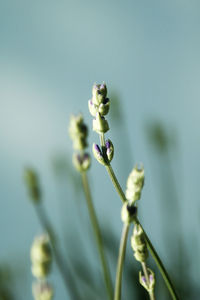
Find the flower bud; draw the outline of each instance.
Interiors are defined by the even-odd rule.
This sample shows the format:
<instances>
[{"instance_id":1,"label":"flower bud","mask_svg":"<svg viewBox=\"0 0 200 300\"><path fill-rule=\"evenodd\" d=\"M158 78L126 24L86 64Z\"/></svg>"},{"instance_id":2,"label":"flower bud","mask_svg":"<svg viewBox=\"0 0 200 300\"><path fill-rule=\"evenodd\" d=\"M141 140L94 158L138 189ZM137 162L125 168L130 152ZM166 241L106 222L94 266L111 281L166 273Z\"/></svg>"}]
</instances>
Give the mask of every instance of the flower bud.
<instances>
[{"instance_id":1,"label":"flower bud","mask_svg":"<svg viewBox=\"0 0 200 300\"><path fill-rule=\"evenodd\" d=\"M81 114L76 116L72 115L70 119L69 132L69 134L73 142L73 146L75 150L82 150L86 148L87 147L87 143L88 129L84 122L83 117Z\"/></svg>"},{"instance_id":2,"label":"flower bud","mask_svg":"<svg viewBox=\"0 0 200 300\"><path fill-rule=\"evenodd\" d=\"M96 84L93 86L92 93L92 97L93 95L92 99L93 103L98 106L103 102L106 97L107 93L107 89L105 84Z\"/></svg>"},{"instance_id":3,"label":"flower bud","mask_svg":"<svg viewBox=\"0 0 200 300\"><path fill-rule=\"evenodd\" d=\"M37 279L41 279L47 277L48 273L49 274L51 266L49 263L50 262L35 262L32 264L32 268L31 268L33 276L37 278Z\"/></svg>"},{"instance_id":4,"label":"flower bud","mask_svg":"<svg viewBox=\"0 0 200 300\"><path fill-rule=\"evenodd\" d=\"M98 110L100 114L104 116L104 115L108 114L110 106L110 102L109 98L105 98L104 100L99 106Z\"/></svg>"},{"instance_id":5,"label":"flower bud","mask_svg":"<svg viewBox=\"0 0 200 300\"><path fill-rule=\"evenodd\" d=\"M49 240L47 236L45 235L41 235L43 236L36 237L32 245L31 250L32 271L33 275L37 278L43 278L47 276L50 270L52 258L51 249L49 244Z\"/></svg>"},{"instance_id":6,"label":"flower bud","mask_svg":"<svg viewBox=\"0 0 200 300\"><path fill-rule=\"evenodd\" d=\"M107 120L98 113L97 112L96 117L93 121L93 130L100 134L100 133L104 133L108 131L109 130L109 126Z\"/></svg>"},{"instance_id":7,"label":"flower bud","mask_svg":"<svg viewBox=\"0 0 200 300\"><path fill-rule=\"evenodd\" d=\"M140 262L145 262L148 256L148 252L145 238L144 233L141 227L141 226L136 224L134 227L133 232L133 234L131 238L131 245L134 252L135 259L139 261Z\"/></svg>"},{"instance_id":8,"label":"flower bud","mask_svg":"<svg viewBox=\"0 0 200 300\"><path fill-rule=\"evenodd\" d=\"M73 163L76 169L80 172L87 171L89 168L91 164L91 159L89 154L88 153L80 154L74 153L73 158Z\"/></svg>"},{"instance_id":9,"label":"flower bud","mask_svg":"<svg viewBox=\"0 0 200 300\"><path fill-rule=\"evenodd\" d=\"M32 202L38 203L40 201L41 197L40 189L39 186L38 179L37 175L33 169L27 168L26 170L25 168L24 176L25 182L27 186L30 196L30 198L34 201Z\"/></svg>"},{"instance_id":10,"label":"flower bud","mask_svg":"<svg viewBox=\"0 0 200 300\"><path fill-rule=\"evenodd\" d=\"M148 284L146 279L144 275L143 276L141 270L139 273L139 281L142 286L149 292L152 292L154 290L155 284L155 276L154 272L150 269L148 268L149 284Z\"/></svg>"},{"instance_id":11,"label":"flower bud","mask_svg":"<svg viewBox=\"0 0 200 300\"><path fill-rule=\"evenodd\" d=\"M113 158L114 154L114 148L113 144L109 138L105 143L106 150L106 154L109 162L111 162Z\"/></svg>"},{"instance_id":12,"label":"flower bud","mask_svg":"<svg viewBox=\"0 0 200 300\"><path fill-rule=\"evenodd\" d=\"M127 200L123 205L122 207L121 214L121 218L123 222L129 224L133 221L137 214L137 207L133 206L129 206L129 204Z\"/></svg>"},{"instance_id":13,"label":"flower bud","mask_svg":"<svg viewBox=\"0 0 200 300\"><path fill-rule=\"evenodd\" d=\"M141 196L141 192L144 184L144 169L143 167L139 169L136 165L132 171L129 176L127 181L126 198L130 201L128 202L132 204L136 201L139 200Z\"/></svg>"},{"instance_id":14,"label":"flower bud","mask_svg":"<svg viewBox=\"0 0 200 300\"><path fill-rule=\"evenodd\" d=\"M32 287L33 295L35 300L52 300L54 292L53 291L53 287L49 284L46 282L35 282Z\"/></svg>"},{"instance_id":15,"label":"flower bud","mask_svg":"<svg viewBox=\"0 0 200 300\"><path fill-rule=\"evenodd\" d=\"M93 152L94 156L98 162L102 164L103 165L107 165L107 164L103 156L102 152L100 148L97 144L94 143L93 146Z\"/></svg>"},{"instance_id":16,"label":"flower bud","mask_svg":"<svg viewBox=\"0 0 200 300\"><path fill-rule=\"evenodd\" d=\"M93 117L95 117L99 109L97 105L94 104L92 100L89 100L88 102L88 106L90 113Z\"/></svg>"}]
</instances>

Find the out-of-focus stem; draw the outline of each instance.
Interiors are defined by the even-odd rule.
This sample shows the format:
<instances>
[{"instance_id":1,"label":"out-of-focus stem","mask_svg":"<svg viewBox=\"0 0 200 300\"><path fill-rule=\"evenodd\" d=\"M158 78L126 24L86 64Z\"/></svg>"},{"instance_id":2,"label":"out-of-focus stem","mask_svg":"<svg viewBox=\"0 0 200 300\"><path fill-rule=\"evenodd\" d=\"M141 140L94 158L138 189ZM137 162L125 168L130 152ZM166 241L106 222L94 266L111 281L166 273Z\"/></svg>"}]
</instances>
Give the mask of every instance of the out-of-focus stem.
<instances>
[{"instance_id":1,"label":"out-of-focus stem","mask_svg":"<svg viewBox=\"0 0 200 300\"><path fill-rule=\"evenodd\" d=\"M116 275L115 288L114 300L120 300L121 298L121 290L122 278L123 266L125 258L125 254L127 242L128 234L130 225L125 223L124 224L121 237L119 252L118 259Z\"/></svg>"},{"instance_id":2,"label":"out-of-focus stem","mask_svg":"<svg viewBox=\"0 0 200 300\"><path fill-rule=\"evenodd\" d=\"M85 172L81 172L82 181L86 200L90 217L95 236L96 241L99 254L102 266L103 276L104 274L104 279L109 299L112 300L113 298L113 290L111 278L104 250L101 232L97 217L95 211L93 203L89 185L87 176L86 171Z\"/></svg>"}]
</instances>

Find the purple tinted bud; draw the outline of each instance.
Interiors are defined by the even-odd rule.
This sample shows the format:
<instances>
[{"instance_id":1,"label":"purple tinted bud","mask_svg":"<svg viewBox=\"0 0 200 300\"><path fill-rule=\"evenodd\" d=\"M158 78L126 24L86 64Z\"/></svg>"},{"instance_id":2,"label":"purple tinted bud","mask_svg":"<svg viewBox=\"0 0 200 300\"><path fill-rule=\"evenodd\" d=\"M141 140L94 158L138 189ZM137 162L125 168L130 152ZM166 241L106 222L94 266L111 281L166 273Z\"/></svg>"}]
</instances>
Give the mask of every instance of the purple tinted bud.
<instances>
[{"instance_id":1,"label":"purple tinted bud","mask_svg":"<svg viewBox=\"0 0 200 300\"><path fill-rule=\"evenodd\" d=\"M154 278L152 274L150 274L149 278L151 284L153 282Z\"/></svg>"},{"instance_id":2,"label":"purple tinted bud","mask_svg":"<svg viewBox=\"0 0 200 300\"><path fill-rule=\"evenodd\" d=\"M111 145L110 146L110 141L108 139L105 143L106 148L109 149Z\"/></svg>"},{"instance_id":3,"label":"purple tinted bud","mask_svg":"<svg viewBox=\"0 0 200 300\"><path fill-rule=\"evenodd\" d=\"M143 276L141 277L143 282L146 283L146 279L145 276Z\"/></svg>"},{"instance_id":4,"label":"purple tinted bud","mask_svg":"<svg viewBox=\"0 0 200 300\"><path fill-rule=\"evenodd\" d=\"M95 151L96 150L99 154L100 155L101 155L101 151L99 146L96 144L94 144Z\"/></svg>"}]
</instances>

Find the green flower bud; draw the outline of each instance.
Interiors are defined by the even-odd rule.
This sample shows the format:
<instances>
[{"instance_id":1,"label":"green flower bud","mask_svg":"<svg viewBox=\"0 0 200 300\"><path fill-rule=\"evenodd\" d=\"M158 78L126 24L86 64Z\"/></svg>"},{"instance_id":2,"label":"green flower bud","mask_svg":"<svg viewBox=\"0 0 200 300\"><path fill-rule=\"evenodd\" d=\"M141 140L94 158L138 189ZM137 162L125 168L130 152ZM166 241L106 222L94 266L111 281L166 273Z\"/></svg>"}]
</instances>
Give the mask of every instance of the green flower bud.
<instances>
[{"instance_id":1,"label":"green flower bud","mask_svg":"<svg viewBox=\"0 0 200 300\"><path fill-rule=\"evenodd\" d=\"M51 266L49 263L50 262L35 262L32 264L32 268L31 268L33 276L37 278L37 279L41 279L47 277L48 273L49 274Z\"/></svg>"},{"instance_id":2,"label":"green flower bud","mask_svg":"<svg viewBox=\"0 0 200 300\"><path fill-rule=\"evenodd\" d=\"M34 170L30 168L26 168L24 174L25 183L26 183L30 196L30 198L34 201L32 202L38 203L40 201L41 197L40 189L39 186L38 179L37 175Z\"/></svg>"},{"instance_id":3,"label":"green flower bud","mask_svg":"<svg viewBox=\"0 0 200 300\"><path fill-rule=\"evenodd\" d=\"M139 200L141 196L141 192L144 184L144 170L143 166L140 170L136 165L130 174L127 181L126 198L130 201L128 202L132 204L136 201Z\"/></svg>"},{"instance_id":4,"label":"green flower bud","mask_svg":"<svg viewBox=\"0 0 200 300\"><path fill-rule=\"evenodd\" d=\"M47 236L45 235L41 235L43 236L36 237L32 245L31 250L32 271L33 275L37 278L43 278L47 276L50 270L52 258L51 249L49 244L49 240Z\"/></svg>"},{"instance_id":5,"label":"green flower bud","mask_svg":"<svg viewBox=\"0 0 200 300\"><path fill-rule=\"evenodd\" d=\"M41 235L41 236L35 238L31 248L31 258L32 262L39 261L51 261L52 257L51 250L49 242L49 238L45 235Z\"/></svg>"},{"instance_id":6,"label":"green flower bud","mask_svg":"<svg viewBox=\"0 0 200 300\"><path fill-rule=\"evenodd\" d=\"M92 100L89 100L88 102L88 106L90 113L94 118L99 110L99 107L98 106L94 104Z\"/></svg>"},{"instance_id":7,"label":"green flower bud","mask_svg":"<svg viewBox=\"0 0 200 300\"><path fill-rule=\"evenodd\" d=\"M140 262L145 262L148 256L148 252L145 238L144 233L141 227L141 226L136 224L134 227L133 232L133 234L131 238L131 245L134 252L135 259L139 261Z\"/></svg>"},{"instance_id":8,"label":"green flower bud","mask_svg":"<svg viewBox=\"0 0 200 300\"><path fill-rule=\"evenodd\" d=\"M105 166L106 165L107 165L106 161L100 148L97 144L94 143L93 146L93 152L94 156L97 160L98 162Z\"/></svg>"},{"instance_id":9,"label":"green flower bud","mask_svg":"<svg viewBox=\"0 0 200 300\"><path fill-rule=\"evenodd\" d=\"M107 93L107 89L105 84L96 84L93 86L92 93L92 97L93 95L92 99L93 103L98 106L103 102L106 97Z\"/></svg>"},{"instance_id":10,"label":"green flower bud","mask_svg":"<svg viewBox=\"0 0 200 300\"><path fill-rule=\"evenodd\" d=\"M146 279L144 275L143 276L141 270L139 273L139 281L142 286L149 292L152 292L154 290L155 284L155 276L154 272L150 269L148 267L149 282L149 286Z\"/></svg>"},{"instance_id":11,"label":"green flower bud","mask_svg":"<svg viewBox=\"0 0 200 300\"><path fill-rule=\"evenodd\" d=\"M100 114L104 116L104 115L108 114L110 106L110 100L107 98L105 98L103 102L99 105L99 109L98 110Z\"/></svg>"},{"instance_id":12,"label":"green flower bud","mask_svg":"<svg viewBox=\"0 0 200 300\"><path fill-rule=\"evenodd\" d=\"M46 282L38 282L38 281L34 283L32 287L33 295L35 300L52 300L53 298L53 294L54 294L52 286Z\"/></svg>"},{"instance_id":13,"label":"green flower bud","mask_svg":"<svg viewBox=\"0 0 200 300\"><path fill-rule=\"evenodd\" d=\"M113 158L114 154L114 148L113 144L109 138L105 143L106 151L107 158L109 162L111 162Z\"/></svg>"},{"instance_id":14,"label":"green flower bud","mask_svg":"<svg viewBox=\"0 0 200 300\"><path fill-rule=\"evenodd\" d=\"M96 117L93 121L93 130L100 134L100 133L104 133L108 131L109 130L109 126L107 120L98 113L97 112Z\"/></svg>"},{"instance_id":15,"label":"green flower bud","mask_svg":"<svg viewBox=\"0 0 200 300\"><path fill-rule=\"evenodd\" d=\"M86 148L87 147L87 143L88 129L84 122L83 117L81 114L76 116L72 115L70 119L69 132L69 134L73 142L73 146L75 150L82 150Z\"/></svg>"},{"instance_id":16,"label":"green flower bud","mask_svg":"<svg viewBox=\"0 0 200 300\"><path fill-rule=\"evenodd\" d=\"M89 154L87 153L82 154L78 154L74 153L73 158L73 163L75 167L79 172L86 171L88 170L91 164L91 159Z\"/></svg>"},{"instance_id":17,"label":"green flower bud","mask_svg":"<svg viewBox=\"0 0 200 300\"><path fill-rule=\"evenodd\" d=\"M133 206L129 206L129 204L127 200L123 205L122 207L121 214L121 218L123 222L129 224L134 221L135 216L136 218L137 212L137 207Z\"/></svg>"}]
</instances>

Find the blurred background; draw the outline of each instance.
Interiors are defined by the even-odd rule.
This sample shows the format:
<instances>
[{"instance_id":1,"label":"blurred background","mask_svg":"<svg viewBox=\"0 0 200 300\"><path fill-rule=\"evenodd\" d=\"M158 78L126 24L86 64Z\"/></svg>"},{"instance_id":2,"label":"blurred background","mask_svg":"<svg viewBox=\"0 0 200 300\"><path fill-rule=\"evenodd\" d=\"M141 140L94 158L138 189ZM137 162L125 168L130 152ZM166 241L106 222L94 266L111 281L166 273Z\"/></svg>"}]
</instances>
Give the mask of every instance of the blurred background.
<instances>
[{"instance_id":1,"label":"blurred background","mask_svg":"<svg viewBox=\"0 0 200 300\"><path fill-rule=\"evenodd\" d=\"M91 89L94 82L106 81L112 109L107 117L111 128L106 137L111 138L115 146L114 168L124 190L127 178L135 162L143 162L146 174L145 186L139 205L139 217L176 285L181 299L199 299L200 255L199 231L200 219L199 189L200 149L199 117L200 105L200 2L196 0L141 1L129 0L120 1L40 0L30 1L0 0L0 188L0 299L32 300L31 284L33 280L29 255L31 245L35 235L43 233L24 185L23 172L25 166L32 166L39 174L45 208L57 233L63 254L73 269L83 299L106 299L100 266L78 173L74 169L71 162L72 147L68 132L69 114L82 112L90 129L89 143L98 142L98 135L92 131L92 119L88 111L87 102L91 97ZM115 277L115 270L122 225L120 217L121 203L103 167L93 159L89 176L96 209L102 228L113 281ZM149 299L138 282L140 266L133 257L129 239L123 283L123 299ZM55 265L50 279L55 289L55 299L70 299ZM157 272L156 294L159 299L171 299L160 276ZM156 270L155 264L150 258L149 263L152 269Z\"/></svg>"}]
</instances>

